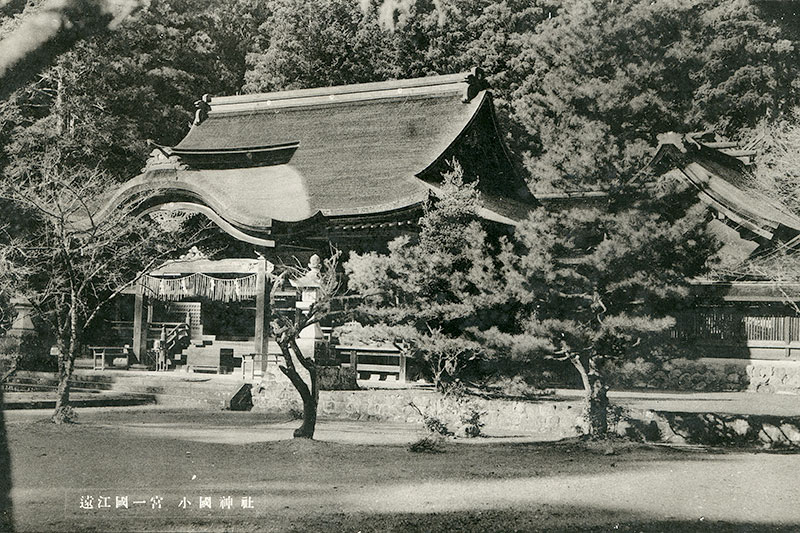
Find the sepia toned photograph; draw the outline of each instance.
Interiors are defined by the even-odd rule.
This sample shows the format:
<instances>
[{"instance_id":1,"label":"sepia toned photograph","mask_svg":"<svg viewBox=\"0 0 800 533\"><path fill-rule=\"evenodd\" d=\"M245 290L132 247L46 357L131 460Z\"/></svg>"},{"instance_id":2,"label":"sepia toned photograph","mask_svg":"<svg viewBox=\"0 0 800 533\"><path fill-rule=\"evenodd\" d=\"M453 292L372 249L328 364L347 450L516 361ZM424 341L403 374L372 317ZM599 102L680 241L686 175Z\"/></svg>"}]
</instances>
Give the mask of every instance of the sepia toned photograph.
<instances>
[{"instance_id":1,"label":"sepia toned photograph","mask_svg":"<svg viewBox=\"0 0 800 533\"><path fill-rule=\"evenodd\" d=\"M638 532L799 532L800 512L800 0L0 0L0 532Z\"/></svg>"}]
</instances>

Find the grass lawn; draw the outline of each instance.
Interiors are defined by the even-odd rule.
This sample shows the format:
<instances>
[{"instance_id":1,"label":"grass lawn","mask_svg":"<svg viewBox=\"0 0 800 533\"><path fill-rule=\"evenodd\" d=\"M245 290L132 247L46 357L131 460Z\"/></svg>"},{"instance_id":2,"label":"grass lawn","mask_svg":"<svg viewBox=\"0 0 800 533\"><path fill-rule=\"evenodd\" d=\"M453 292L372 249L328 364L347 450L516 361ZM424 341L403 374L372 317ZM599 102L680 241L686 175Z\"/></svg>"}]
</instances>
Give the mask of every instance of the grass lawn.
<instances>
[{"instance_id":1,"label":"grass lawn","mask_svg":"<svg viewBox=\"0 0 800 533\"><path fill-rule=\"evenodd\" d=\"M317 441L295 441L289 435L298 422L270 419L256 413L169 411L153 408L80 409L79 425L57 427L42 420L46 412L6 412L11 458L15 520L19 531L554 531L800 531L800 454L725 452L695 448L680 449L628 444L615 444L614 449L577 442L539 443L508 439L486 438L449 442L440 454L414 454L406 446L418 436L416 427L360 422L321 421ZM115 496L129 496L128 509L116 508ZM94 509L80 509L80 499L92 495ZM161 496L161 509L152 509L151 497ZM200 508L200 497L209 498L211 508ZM230 495L231 509L219 508ZM98 502L109 503L110 508L96 508Z\"/></svg>"}]
</instances>

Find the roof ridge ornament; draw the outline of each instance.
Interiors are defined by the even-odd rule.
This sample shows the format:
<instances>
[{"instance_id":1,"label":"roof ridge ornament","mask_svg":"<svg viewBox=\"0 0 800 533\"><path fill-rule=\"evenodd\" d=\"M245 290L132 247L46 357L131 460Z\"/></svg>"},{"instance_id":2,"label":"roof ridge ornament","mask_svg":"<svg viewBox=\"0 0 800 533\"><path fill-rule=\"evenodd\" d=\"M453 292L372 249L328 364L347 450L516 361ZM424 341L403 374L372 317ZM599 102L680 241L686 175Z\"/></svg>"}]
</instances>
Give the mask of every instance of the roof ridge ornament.
<instances>
[{"instance_id":1,"label":"roof ridge ornament","mask_svg":"<svg viewBox=\"0 0 800 533\"><path fill-rule=\"evenodd\" d=\"M483 69L479 67L474 67L467 75L464 80L467 84L462 101L464 103L468 103L479 93L489 87L488 81L485 78L485 74Z\"/></svg>"},{"instance_id":2,"label":"roof ridge ornament","mask_svg":"<svg viewBox=\"0 0 800 533\"><path fill-rule=\"evenodd\" d=\"M151 152L145 164L145 167L141 169L142 173L158 170L187 170L188 166L184 164L179 156L174 154L169 147L161 146L148 139L147 144L155 147Z\"/></svg>"},{"instance_id":3,"label":"roof ridge ornament","mask_svg":"<svg viewBox=\"0 0 800 533\"><path fill-rule=\"evenodd\" d=\"M678 148L681 153L686 153L686 148L684 144L684 136L680 134L673 131L657 134L657 140L660 145L664 145L671 144Z\"/></svg>"},{"instance_id":4,"label":"roof ridge ornament","mask_svg":"<svg viewBox=\"0 0 800 533\"><path fill-rule=\"evenodd\" d=\"M196 108L194 120L189 126L192 127L199 125L207 118L211 108L210 101L211 103L211 95L207 93L202 95L201 99L195 101L194 104L195 108Z\"/></svg>"}]
</instances>

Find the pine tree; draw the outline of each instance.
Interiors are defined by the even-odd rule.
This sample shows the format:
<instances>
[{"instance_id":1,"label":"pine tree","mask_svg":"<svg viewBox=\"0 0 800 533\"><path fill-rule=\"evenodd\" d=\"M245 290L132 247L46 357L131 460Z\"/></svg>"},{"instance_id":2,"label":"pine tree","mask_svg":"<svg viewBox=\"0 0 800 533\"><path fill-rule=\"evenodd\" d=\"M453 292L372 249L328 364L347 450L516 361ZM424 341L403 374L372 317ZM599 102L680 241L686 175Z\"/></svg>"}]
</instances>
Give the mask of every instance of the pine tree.
<instances>
[{"instance_id":1,"label":"pine tree","mask_svg":"<svg viewBox=\"0 0 800 533\"><path fill-rule=\"evenodd\" d=\"M362 297L358 318L365 326L348 333L366 339L394 343L412 357L424 363L423 370L439 389L445 389L463 374L471 362L490 355L478 341L479 332L493 326L503 330L514 313L501 289L502 275L495 257L504 242L493 242L479 222L476 214L479 198L474 184L463 184L461 168L456 166L453 172L446 175L440 197L429 205L420 222L420 234L417 240L402 236L389 244L389 254L368 253L363 255L353 254L345 266L350 290Z\"/></svg>"},{"instance_id":2,"label":"pine tree","mask_svg":"<svg viewBox=\"0 0 800 533\"><path fill-rule=\"evenodd\" d=\"M618 190L606 208L579 208L556 212L538 209L518 228L515 236L516 254L506 255L509 297L530 304L519 317L520 332L515 335L487 335L486 341L496 349L522 358L542 356L570 362L580 375L584 390L588 433L601 438L608 429L608 363L664 352L670 342L669 329L675 324L674 313L692 304L689 283L691 278L704 272L717 244L705 229L705 208L697 205L694 193L679 184L660 179L639 186L637 190Z\"/></svg>"}]
</instances>

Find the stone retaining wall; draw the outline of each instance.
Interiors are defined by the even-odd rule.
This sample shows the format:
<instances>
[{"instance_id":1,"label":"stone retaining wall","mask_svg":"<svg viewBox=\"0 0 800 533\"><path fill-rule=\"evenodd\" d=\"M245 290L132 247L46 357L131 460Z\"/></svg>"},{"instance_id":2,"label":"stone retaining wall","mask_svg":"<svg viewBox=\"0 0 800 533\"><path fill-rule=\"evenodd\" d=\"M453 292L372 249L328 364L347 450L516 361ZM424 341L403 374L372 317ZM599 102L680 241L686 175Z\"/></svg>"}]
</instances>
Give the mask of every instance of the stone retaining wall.
<instances>
[{"instance_id":1,"label":"stone retaining wall","mask_svg":"<svg viewBox=\"0 0 800 533\"><path fill-rule=\"evenodd\" d=\"M404 390L320 391L319 415L324 417L355 420L373 420L420 424L424 420L412 403L424 414L438 418L454 433L463 435L464 428L468 425L463 419L469 416L473 410L482 413L480 419L485 425L482 429L489 435L534 435L546 441L579 435L577 428L581 423L581 406L579 401L525 401L491 400L476 398L461 400L443 396L431 390L410 389ZM273 387L255 386L252 393L253 411L276 413L302 412L302 404L296 391L290 387L272 383Z\"/></svg>"},{"instance_id":2,"label":"stone retaining wall","mask_svg":"<svg viewBox=\"0 0 800 533\"><path fill-rule=\"evenodd\" d=\"M445 397L431 390L410 389L404 390L320 391L319 416L338 419L387 421L423 425L421 413L441 420L456 436L464 437L468 424L465 419L474 411L481 413L484 434L495 436L525 436L544 441L580 436L584 427L581 402L547 398L525 401L474 398L460 399ZM699 444L718 446L754 446L772 448L800 447L800 417L785 417L739 414L692 413L612 408L609 418L610 429L613 433L644 441ZM303 412L300 398L292 387L278 384L268 387L263 384L252 389L253 411L286 414Z\"/></svg>"},{"instance_id":3,"label":"stone retaining wall","mask_svg":"<svg viewBox=\"0 0 800 533\"><path fill-rule=\"evenodd\" d=\"M695 444L726 447L758 447L772 449L800 448L800 417L785 417L765 415L671 412L649 411L632 411L612 427L616 433L644 440L682 444Z\"/></svg>"},{"instance_id":4,"label":"stone retaining wall","mask_svg":"<svg viewBox=\"0 0 800 533\"><path fill-rule=\"evenodd\" d=\"M800 393L800 361L758 360L703 358L694 360L677 358L661 362L633 361L620 364L610 371L614 388L643 388L663 390L708 391L722 392L733 391Z\"/></svg>"}]
</instances>

